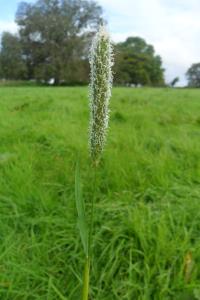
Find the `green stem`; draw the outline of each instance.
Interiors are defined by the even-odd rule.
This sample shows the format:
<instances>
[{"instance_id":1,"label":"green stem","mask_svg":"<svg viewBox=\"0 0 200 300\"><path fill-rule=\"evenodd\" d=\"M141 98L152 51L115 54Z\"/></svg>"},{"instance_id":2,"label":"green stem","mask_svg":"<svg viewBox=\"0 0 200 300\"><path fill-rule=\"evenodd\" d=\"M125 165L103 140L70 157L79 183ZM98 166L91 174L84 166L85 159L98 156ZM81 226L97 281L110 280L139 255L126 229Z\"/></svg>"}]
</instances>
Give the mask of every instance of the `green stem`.
<instances>
[{"instance_id":1,"label":"green stem","mask_svg":"<svg viewBox=\"0 0 200 300\"><path fill-rule=\"evenodd\" d=\"M85 264L83 278L83 285L82 296L82 300L88 300L89 290L90 271L90 264L92 257L92 236L94 224L94 205L96 193L96 166L95 165L93 169L94 171L93 193L93 196L91 202L90 217L89 226L88 245L88 255L85 260Z\"/></svg>"},{"instance_id":2,"label":"green stem","mask_svg":"<svg viewBox=\"0 0 200 300\"><path fill-rule=\"evenodd\" d=\"M82 300L88 300L89 288L89 279L90 275L89 277L90 269L90 258L88 257L86 257L84 269L83 280L83 285L82 296Z\"/></svg>"},{"instance_id":3,"label":"green stem","mask_svg":"<svg viewBox=\"0 0 200 300\"><path fill-rule=\"evenodd\" d=\"M93 186L93 196L91 202L90 216L90 220L89 225L90 225L89 232L88 249L90 259L92 256L92 238L94 223L94 205L96 194L96 166L93 167L94 174L93 181L94 179Z\"/></svg>"}]
</instances>

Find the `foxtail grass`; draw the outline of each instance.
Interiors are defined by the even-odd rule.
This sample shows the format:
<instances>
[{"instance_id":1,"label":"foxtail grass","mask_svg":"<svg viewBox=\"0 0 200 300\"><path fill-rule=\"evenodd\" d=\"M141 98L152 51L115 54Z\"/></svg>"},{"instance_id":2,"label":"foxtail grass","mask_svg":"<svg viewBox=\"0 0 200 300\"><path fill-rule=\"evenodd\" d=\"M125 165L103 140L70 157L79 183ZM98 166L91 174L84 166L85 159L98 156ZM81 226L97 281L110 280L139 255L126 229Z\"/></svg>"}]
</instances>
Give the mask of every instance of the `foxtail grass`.
<instances>
[{"instance_id":1,"label":"foxtail grass","mask_svg":"<svg viewBox=\"0 0 200 300\"><path fill-rule=\"evenodd\" d=\"M81 192L79 171L79 167L77 164L76 177L76 203L78 215L78 220L79 230L83 246L85 257L85 265L83 275L82 300L88 300L89 290L90 272L92 252L93 229L94 223L94 212L96 188L96 174L98 165L105 145L109 118L109 101L111 96L112 82L112 74L113 56L112 47L109 35L104 26L100 26L100 27L93 40L90 52L89 60L91 69L90 76L90 115L89 138L89 147L93 172L93 184L94 190L90 205L89 221L87 226L84 204Z\"/></svg>"}]
</instances>

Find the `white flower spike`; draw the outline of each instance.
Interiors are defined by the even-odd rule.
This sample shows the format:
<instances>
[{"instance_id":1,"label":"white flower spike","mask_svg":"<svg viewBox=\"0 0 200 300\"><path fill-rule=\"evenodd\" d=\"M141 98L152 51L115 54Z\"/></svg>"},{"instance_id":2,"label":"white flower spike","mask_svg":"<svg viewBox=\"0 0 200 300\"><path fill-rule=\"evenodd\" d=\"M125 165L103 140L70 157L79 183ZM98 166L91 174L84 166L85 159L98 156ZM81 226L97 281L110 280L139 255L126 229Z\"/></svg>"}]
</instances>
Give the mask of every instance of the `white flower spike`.
<instances>
[{"instance_id":1,"label":"white flower spike","mask_svg":"<svg viewBox=\"0 0 200 300\"><path fill-rule=\"evenodd\" d=\"M113 78L112 74L113 58L113 51L109 35L106 30L105 26L100 26L99 30L95 36L92 43L89 60L90 64L91 71L90 76L90 120L90 152L93 162L97 163L104 147L105 143L106 134L108 126L109 114L109 102L111 95L112 84Z\"/></svg>"}]
</instances>

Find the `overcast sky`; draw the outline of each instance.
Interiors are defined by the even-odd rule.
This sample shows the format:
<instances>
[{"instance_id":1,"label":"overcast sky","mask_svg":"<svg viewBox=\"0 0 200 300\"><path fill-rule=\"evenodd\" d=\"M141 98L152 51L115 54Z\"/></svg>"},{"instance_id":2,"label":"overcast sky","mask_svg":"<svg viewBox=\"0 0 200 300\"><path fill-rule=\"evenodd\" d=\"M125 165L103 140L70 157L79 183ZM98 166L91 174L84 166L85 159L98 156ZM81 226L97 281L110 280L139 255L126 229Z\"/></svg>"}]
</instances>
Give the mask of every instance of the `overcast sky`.
<instances>
[{"instance_id":1,"label":"overcast sky","mask_svg":"<svg viewBox=\"0 0 200 300\"><path fill-rule=\"evenodd\" d=\"M166 70L165 75L167 83L177 76L181 78L179 85L183 85L186 83L185 76L185 72L192 63L200 62L200 0L99 0L98 2L102 5L106 19L108 20L108 26L114 42L123 41L129 36L138 36L143 37L146 41L154 46L157 54L161 55L163 60L163 64ZM0 32L7 30L14 32L16 31L16 26L14 22L14 16L16 11L17 5L20 1L16 0L0 0ZM35 2L30 0L26 2Z\"/></svg>"}]
</instances>

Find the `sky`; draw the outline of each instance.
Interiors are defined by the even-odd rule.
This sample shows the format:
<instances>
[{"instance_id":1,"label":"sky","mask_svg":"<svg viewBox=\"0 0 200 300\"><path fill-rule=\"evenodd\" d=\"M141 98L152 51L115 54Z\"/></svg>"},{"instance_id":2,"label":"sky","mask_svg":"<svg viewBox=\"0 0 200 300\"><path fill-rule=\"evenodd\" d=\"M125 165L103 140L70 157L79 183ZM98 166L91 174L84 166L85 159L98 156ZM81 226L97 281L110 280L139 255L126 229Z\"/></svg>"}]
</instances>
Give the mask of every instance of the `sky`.
<instances>
[{"instance_id":1,"label":"sky","mask_svg":"<svg viewBox=\"0 0 200 300\"><path fill-rule=\"evenodd\" d=\"M166 82L171 82L177 75L180 79L178 86L184 86L186 83L185 73L192 63L200 62L200 0L98 0L98 2L104 9L104 14L108 22L108 27L114 42L124 41L129 36L138 36L144 38L148 43L153 45L157 54L162 57L165 74ZM3 8L0 12L0 33L5 30L13 32L16 32L17 28L14 22L14 18L17 7L20 0L0 0L0 7ZM34 0L26 0L26 2L34 2Z\"/></svg>"}]
</instances>

